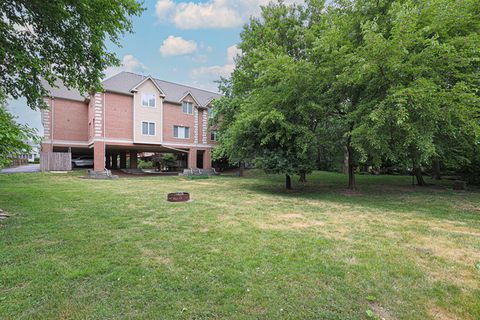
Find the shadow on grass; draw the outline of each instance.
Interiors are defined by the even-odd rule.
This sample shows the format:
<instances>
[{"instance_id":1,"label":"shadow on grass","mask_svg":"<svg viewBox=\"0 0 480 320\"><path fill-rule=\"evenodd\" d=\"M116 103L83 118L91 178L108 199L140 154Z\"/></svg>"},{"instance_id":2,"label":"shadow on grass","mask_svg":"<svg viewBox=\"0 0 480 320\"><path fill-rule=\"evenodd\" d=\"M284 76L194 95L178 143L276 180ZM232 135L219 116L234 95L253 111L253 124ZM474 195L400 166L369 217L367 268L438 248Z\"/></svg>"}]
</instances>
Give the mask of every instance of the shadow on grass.
<instances>
[{"instance_id":1,"label":"shadow on grass","mask_svg":"<svg viewBox=\"0 0 480 320\"><path fill-rule=\"evenodd\" d=\"M421 187L412 185L411 176L375 176L357 175L357 191L347 190L347 180L344 175L336 173L316 172L309 176L307 184L302 184L295 181L293 190L285 190L283 176L277 175L267 175L255 170L248 173L238 186L248 190L266 195L279 195L291 199L300 199L332 202L345 205L356 206L373 209L380 212L392 212L409 213L414 212L427 218L432 217L451 220L463 220L480 223L480 189L473 187L466 191L453 191L451 187L452 181L443 181L437 182L427 178L429 186Z\"/></svg>"}]
</instances>

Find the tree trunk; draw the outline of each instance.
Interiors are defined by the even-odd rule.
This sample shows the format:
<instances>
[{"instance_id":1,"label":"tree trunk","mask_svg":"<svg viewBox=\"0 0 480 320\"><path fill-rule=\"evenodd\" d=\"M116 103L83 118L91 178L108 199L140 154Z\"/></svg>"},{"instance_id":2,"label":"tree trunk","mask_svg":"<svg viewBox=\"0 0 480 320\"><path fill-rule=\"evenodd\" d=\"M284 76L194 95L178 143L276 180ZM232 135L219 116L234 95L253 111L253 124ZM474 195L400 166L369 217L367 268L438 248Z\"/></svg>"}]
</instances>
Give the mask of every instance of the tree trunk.
<instances>
[{"instance_id":1,"label":"tree trunk","mask_svg":"<svg viewBox=\"0 0 480 320\"><path fill-rule=\"evenodd\" d=\"M303 171L300 172L300 177L299 182L301 183L305 183L307 182L306 177L306 173Z\"/></svg>"},{"instance_id":2,"label":"tree trunk","mask_svg":"<svg viewBox=\"0 0 480 320\"><path fill-rule=\"evenodd\" d=\"M343 167L342 165L343 169L343 172L344 174L348 174L348 161L349 157L348 154L348 148L346 147L344 148L344 152Z\"/></svg>"},{"instance_id":3,"label":"tree trunk","mask_svg":"<svg viewBox=\"0 0 480 320\"><path fill-rule=\"evenodd\" d=\"M356 188L355 174L354 170L353 159L353 149L350 145L350 143L349 142L347 147L348 161L348 188L351 190L355 190Z\"/></svg>"},{"instance_id":4,"label":"tree trunk","mask_svg":"<svg viewBox=\"0 0 480 320\"><path fill-rule=\"evenodd\" d=\"M415 176L417 181L417 185L420 186L426 186L426 183L423 178L422 169L419 167L415 167L413 170L413 172Z\"/></svg>"},{"instance_id":5,"label":"tree trunk","mask_svg":"<svg viewBox=\"0 0 480 320\"><path fill-rule=\"evenodd\" d=\"M292 188L291 179L290 175L286 174L286 188L287 190L291 190Z\"/></svg>"},{"instance_id":6,"label":"tree trunk","mask_svg":"<svg viewBox=\"0 0 480 320\"><path fill-rule=\"evenodd\" d=\"M245 165L243 161L240 161L239 166L239 176L242 177L244 176L244 173Z\"/></svg>"},{"instance_id":7,"label":"tree trunk","mask_svg":"<svg viewBox=\"0 0 480 320\"><path fill-rule=\"evenodd\" d=\"M434 158L432 162L432 178L436 180L440 180L441 178L440 166L440 162L438 158Z\"/></svg>"}]
</instances>

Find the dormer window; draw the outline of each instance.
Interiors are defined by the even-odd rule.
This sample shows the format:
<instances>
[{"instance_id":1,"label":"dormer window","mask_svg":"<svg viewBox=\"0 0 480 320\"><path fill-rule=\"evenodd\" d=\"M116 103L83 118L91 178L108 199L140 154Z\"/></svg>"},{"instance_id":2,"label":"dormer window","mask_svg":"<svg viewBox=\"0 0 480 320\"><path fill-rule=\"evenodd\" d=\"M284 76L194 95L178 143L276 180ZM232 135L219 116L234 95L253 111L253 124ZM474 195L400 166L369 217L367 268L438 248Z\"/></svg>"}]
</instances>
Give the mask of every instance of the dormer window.
<instances>
[{"instance_id":1,"label":"dormer window","mask_svg":"<svg viewBox=\"0 0 480 320\"><path fill-rule=\"evenodd\" d=\"M183 101L182 106L183 113L188 114L193 114L193 103L191 102L184 102Z\"/></svg>"},{"instance_id":2,"label":"dormer window","mask_svg":"<svg viewBox=\"0 0 480 320\"><path fill-rule=\"evenodd\" d=\"M156 107L156 98L155 94L146 93L142 93L142 106L147 107L152 107L152 108Z\"/></svg>"}]
</instances>

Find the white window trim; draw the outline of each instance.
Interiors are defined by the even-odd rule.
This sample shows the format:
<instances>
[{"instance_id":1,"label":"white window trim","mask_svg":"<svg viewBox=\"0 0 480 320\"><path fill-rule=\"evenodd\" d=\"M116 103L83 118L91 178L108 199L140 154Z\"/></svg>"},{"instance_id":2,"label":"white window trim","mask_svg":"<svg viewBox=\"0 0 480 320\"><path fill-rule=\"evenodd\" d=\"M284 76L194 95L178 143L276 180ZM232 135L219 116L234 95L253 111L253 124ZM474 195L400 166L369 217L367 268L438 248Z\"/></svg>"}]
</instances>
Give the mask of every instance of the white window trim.
<instances>
[{"instance_id":1,"label":"white window trim","mask_svg":"<svg viewBox=\"0 0 480 320\"><path fill-rule=\"evenodd\" d=\"M217 142L218 131L216 130L211 130L210 133L210 140L213 141ZM212 135L214 138L216 139L212 139Z\"/></svg>"},{"instance_id":2,"label":"white window trim","mask_svg":"<svg viewBox=\"0 0 480 320\"><path fill-rule=\"evenodd\" d=\"M143 136L147 136L152 137L156 136L157 131L156 122L148 121L143 121L142 119L141 124L141 135ZM143 123L148 123L148 127L150 124L154 124L154 131L155 131L153 135L148 134L144 134L143 131Z\"/></svg>"},{"instance_id":3,"label":"white window trim","mask_svg":"<svg viewBox=\"0 0 480 320\"><path fill-rule=\"evenodd\" d=\"M189 115L193 115L194 113L194 109L195 107L193 102L187 101L182 101L182 106L181 104L183 114ZM192 113L190 113L184 112L183 108L184 104L185 103L190 103L192 106Z\"/></svg>"},{"instance_id":4,"label":"white window trim","mask_svg":"<svg viewBox=\"0 0 480 320\"><path fill-rule=\"evenodd\" d=\"M142 92L140 96L141 100L141 106L145 108L156 108L157 106L157 95L155 93L151 93L145 92L143 94ZM153 95L154 97L154 106L144 105L143 102L144 99L143 98L144 95Z\"/></svg>"},{"instance_id":5,"label":"white window trim","mask_svg":"<svg viewBox=\"0 0 480 320\"><path fill-rule=\"evenodd\" d=\"M190 127L186 126L178 125L173 125L172 128L172 132L173 138L178 139L189 140L191 137ZM185 128L189 128L189 136L188 138L184 137L185 138L179 137L175 137L174 133L175 131L174 132L174 127Z\"/></svg>"}]
</instances>

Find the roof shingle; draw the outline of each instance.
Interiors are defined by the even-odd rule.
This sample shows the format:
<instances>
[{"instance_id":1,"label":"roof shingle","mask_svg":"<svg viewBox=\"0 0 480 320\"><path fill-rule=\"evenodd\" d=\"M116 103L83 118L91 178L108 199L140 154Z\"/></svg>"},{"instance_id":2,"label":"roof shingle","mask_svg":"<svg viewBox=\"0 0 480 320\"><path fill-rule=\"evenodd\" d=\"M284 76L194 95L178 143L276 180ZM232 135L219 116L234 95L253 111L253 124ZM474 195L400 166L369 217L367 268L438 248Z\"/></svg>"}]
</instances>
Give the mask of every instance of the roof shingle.
<instances>
[{"instance_id":1,"label":"roof shingle","mask_svg":"<svg viewBox=\"0 0 480 320\"><path fill-rule=\"evenodd\" d=\"M192 87L171 82L158 79L151 77L153 79L165 94L165 101L178 102L189 92L193 95L196 100L203 106L207 106L212 100L221 97L220 94ZM148 76L141 75L129 72L123 71L103 81L104 89L107 91L125 94L132 94L131 90ZM53 97L61 98L79 101L83 101L87 98L81 95L77 89L68 90L61 82L57 82L58 88L53 88L45 83L45 87Z\"/></svg>"}]
</instances>

